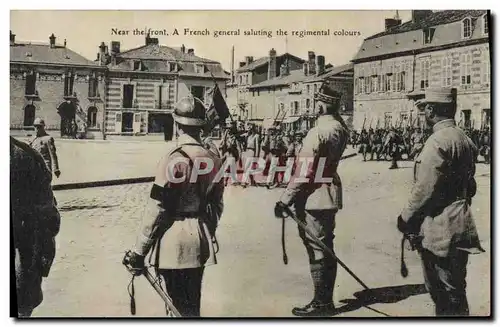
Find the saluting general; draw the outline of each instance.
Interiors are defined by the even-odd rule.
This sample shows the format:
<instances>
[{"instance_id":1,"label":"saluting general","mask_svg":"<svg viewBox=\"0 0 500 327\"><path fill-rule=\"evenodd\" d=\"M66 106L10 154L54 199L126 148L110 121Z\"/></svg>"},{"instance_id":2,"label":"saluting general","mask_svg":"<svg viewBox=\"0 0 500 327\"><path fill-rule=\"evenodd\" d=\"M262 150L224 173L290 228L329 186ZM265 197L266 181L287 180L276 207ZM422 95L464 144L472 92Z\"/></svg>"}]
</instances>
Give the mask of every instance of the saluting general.
<instances>
[{"instance_id":1,"label":"saluting general","mask_svg":"<svg viewBox=\"0 0 500 327\"><path fill-rule=\"evenodd\" d=\"M337 168L347 144L349 132L339 113L340 94L332 89L325 83L315 95L316 103L320 114L316 125L307 133L298 156L299 162L306 158L313 159L314 163L308 166L307 174L308 182L291 181L282 195L280 201L276 203L275 212L278 217L283 216L286 207L294 205L297 217L303 221L311 232L333 251L333 244L336 213L342 208L342 189L341 180L337 172ZM303 229L299 228L299 234L303 241L309 258L310 270L314 288L314 299L304 306L293 308L292 313L298 316L314 316L331 315L335 313L335 308L333 300L333 293L337 270L337 261L326 253L305 233ZM330 181L315 181L316 172L321 158L325 160L322 176Z\"/></svg>"},{"instance_id":2,"label":"saluting general","mask_svg":"<svg viewBox=\"0 0 500 327\"><path fill-rule=\"evenodd\" d=\"M45 130L45 124L44 120L40 118L36 118L33 124L35 128L36 132L35 137L29 142L30 146L41 154L47 167L51 173L53 172L58 179L61 173L60 171L58 159L56 149L54 138L48 134Z\"/></svg>"},{"instance_id":3,"label":"saluting general","mask_svg":"<svg viewBox=\"0 0 500 327\"><path fill-rule=\"evenodd\" d=\"M475 158L477 154L477 148L463 130L457 127L454 119L456 112L456 89L439 88L439 89L430 88L425 91L425 98L416 101L417 108L425 113L426 122L432 129L432 135L427 139L421 152L415 160L414 184L407 204L398 218L397 227L413 244L420 254L422 262L426 286L435 305L435 313L439 316L465 316L470 315L466 293L466 282L467 266L469 254L484 252L481 247L471 209L471 199L476 194L475 169Z\"/></svg>"}]
</instances>

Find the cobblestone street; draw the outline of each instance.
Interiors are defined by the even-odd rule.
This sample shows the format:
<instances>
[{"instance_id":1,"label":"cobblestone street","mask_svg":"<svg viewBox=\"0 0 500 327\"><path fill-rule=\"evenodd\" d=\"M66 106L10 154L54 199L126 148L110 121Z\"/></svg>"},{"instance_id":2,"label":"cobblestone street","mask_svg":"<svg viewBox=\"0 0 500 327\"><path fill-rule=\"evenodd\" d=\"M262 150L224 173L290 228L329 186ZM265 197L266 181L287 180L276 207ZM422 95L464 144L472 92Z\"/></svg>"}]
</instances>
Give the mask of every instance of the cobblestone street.
<instances>
[{"instance_id":1,"label":"cobblestone street","mask_svg":"<svg viewBox=\"0 0 500 327\"><path fill-rule=\"evenodd\" d=\"M124 251L132 247L140 225L142 212L150 190L150 184L126 185L55 192L62 218L61 230L57 238L57 255L49 277L44 283L44 303L34 311L34 316L90 316L97 317L130 316L127 286L131 277L121 263ZM287 220L287 250L290 261L288 265L283 265L280 239L281 221L273 217L273 207L283 189L268 190L262 187L243 188L231 186L225 192L225 210L217 234L220 247L217 266L207 267L204 280L202 303L202 316L211 317L291 317L291 307L308 302L313 295L306 254L293 221ZM396 228L396 218L408 197L413 175L413 162L401 162L399 170L388 170L389 162L363 162L359 155L341 162L339 170L344 186L344 209L337 216L335 245L338 256L371 288L402 286L401 298L393 303L377 303L369 306L393 316L433 316L432 301L422 288L423 278L417 253L406 251L406 259L410 274L406 280L400 276L400 235ZM472 203L480 238L487 253L470 257L468 269L468 299L472 315L487 315L490 311L490 167L481 163L477 165L478 192ZM340 266L335 291L335 302L338 307L345 306L338 317L380 317L379 313L352 303L355 293L363 289ZM137 316L163 316L163 303L142 276L136 281ZM143 151L145 176L151 175L154 164ZM77 169L88 169L83 161ZM148 151L154 154L154 145Z\"/></svg>"}]
</instances>

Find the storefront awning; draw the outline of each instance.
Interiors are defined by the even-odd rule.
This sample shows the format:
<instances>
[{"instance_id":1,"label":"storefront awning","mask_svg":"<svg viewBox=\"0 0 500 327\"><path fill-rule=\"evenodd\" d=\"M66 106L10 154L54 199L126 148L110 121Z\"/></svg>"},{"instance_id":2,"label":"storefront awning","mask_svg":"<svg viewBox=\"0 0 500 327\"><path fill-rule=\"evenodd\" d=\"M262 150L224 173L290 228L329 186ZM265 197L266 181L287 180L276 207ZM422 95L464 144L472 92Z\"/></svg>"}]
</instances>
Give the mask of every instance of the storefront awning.
<instances>
[{"instance_id":1,"label":"storefront awning","mask_svg":"<svg viewBox=\"0 0 500 327\"><path fill-rule=\"evenodd\" d=\"M288 116L290 117L286 117L283 121L283 123L288 124L294 123L298 121L301 117L302 116Z\"/></svg>"}]
</instances>

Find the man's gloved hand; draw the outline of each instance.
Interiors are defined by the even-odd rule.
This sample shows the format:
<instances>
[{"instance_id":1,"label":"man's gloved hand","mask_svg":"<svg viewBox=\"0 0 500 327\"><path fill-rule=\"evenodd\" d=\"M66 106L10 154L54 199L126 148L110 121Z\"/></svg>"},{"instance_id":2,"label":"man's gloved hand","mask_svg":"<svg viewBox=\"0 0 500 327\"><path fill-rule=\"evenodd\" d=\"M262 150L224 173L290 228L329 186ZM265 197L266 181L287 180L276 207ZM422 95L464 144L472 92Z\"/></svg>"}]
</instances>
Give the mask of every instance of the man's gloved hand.
<instances>
[{"instance_id":1,"label":"man's gloved hand","mask_svg":"<svg viewBox=\"0 0 500 327\"><path fill-rule=\"evenodd\" d=\"M130 271L130 272L136 276L138 276L142 274L145 267L144 262L145 257L142 255L138 254L135 252L127 252L124 257L123 261L127 266L127 267Z\"/></svg>"},{"instance_id":2,"label":"man's gloved hand","mask_svg":"<svg viewBox=\"0 0 500 327\"><path fill-rule=\"evenodd\" d=\"M275 217L280 218L285 218L285 213L287 209L288 211L288 206L282 202L281 201L277 201L275 205L274 210Z\"/></svg>"}]
</instances>

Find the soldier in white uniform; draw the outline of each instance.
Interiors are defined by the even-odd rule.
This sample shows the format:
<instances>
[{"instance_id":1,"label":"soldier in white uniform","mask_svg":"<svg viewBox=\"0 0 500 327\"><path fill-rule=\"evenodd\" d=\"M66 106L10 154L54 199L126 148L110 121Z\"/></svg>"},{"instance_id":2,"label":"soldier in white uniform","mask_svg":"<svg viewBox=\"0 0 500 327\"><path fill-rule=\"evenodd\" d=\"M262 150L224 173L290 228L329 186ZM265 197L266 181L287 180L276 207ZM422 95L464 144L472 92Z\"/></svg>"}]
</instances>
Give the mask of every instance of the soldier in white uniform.
<instances>
[{"instance_id":1,"label":"soldier in white uniform","mask_svg":"<svg viewBox=\"0 0 500 327\"><path fill-rule=\"evenodd\" d=\"M53 172L58 179L61 173L59 167L58 159L55 145L54 138L48 134L45 130L45 124L44 120L40 118L36 118L33 125L34 125L36 132L35 137L30 141L29 145L41 154L50 172Z\"/></svg>"},{"instance_id":2,"label":"soldier in white uniform","mask_svg":"<svg viewBox=\"0 0 500 327\"><path fill-rule=\"evenodd\" d=\"M258 158L258 148L260 140L259 135L256 131L255 125L250 124L248 132L246 136L246 149L242 157L242 162L244 166L245 170L252 168L252 169L256 169L256 161L251 166L249 160L253 158ZM257 186L253 175L249 175L250 182L252 186ZM249 181L245 181L242 185L246 187Z\"/></svg>"},{"instance_id":3,"label":"soldier in white uniform","mask_svg":"<svg viewBox=\"0 0 500 327\"><path fill-rule=\"evenodd\" d=\"M469 254L474 254L482 252L470 205L476 190L474 157L478 151L471 139L456 125L454 118L456 111L456 89L439 88L439 89L430 88L425 91L425 98L416 102L417 107L425 112L427 124L432 127L433 133L425 143L422 151L415 161L415 182L407 204L398 218L398 229L408 238L419 251L422 261L426 286L435 305L435 313L439 316L465 316L469 314L466 292L466 273Z\"/></svg>"},{"instance_id":4,"label":"soldier in white uniform","mask_svg":"<svg viewBox=\"0 0 500 327\"><path fill-rule=\"evenodd\" d=\"M222 161L215 151L208 150L203 144L199 134L205 122L205 112L194 106L193 98L184 98L177 104L173 115L179 134L176 147L168 152L159 163L146 212L143 218L143 225L129 264L140 274L144 266L144 257L151 252L150 260L155 257L154 264L165 281L167 291L172 298L174 304L182 316L199 316L202 279L205 266L217 264L214 247L216 228L223 209L223 180L214 182L217 173L221 167ZM197 176L196 182L190 183L195 158L205 158L212 161L214 165L210 173ZM179 159L186 159L190 164L179 163ZM184 182L175 180L185 176Z\"/></svg>"},{"instance_id":5,"label":"soldier in white uniform","mask_svg":"<svg viewBox=\"0 0 500 327\"><path fill-rule=\"evenodd\" d=\"M337 173L337 167L347 144L349 132L339 113L340 94L324 84L315 96L320 114L316 126L307 133L298 156L300 158L314 158L314 164L310 165L307 173L308 183L303 183L296 181L291 181L275 207L275 212L278 217L283 215L284 208L295 204L297 217L305 222L308 228L327 246L333 250L333 244L336 213L342 208L342 189L340 177ZM299 232L308 254L312 279L314 287L314 298L310 303L302 307L297 307L292 310L293 314L299 316L313 316L330 315L334 313L333 290L337 272L337 262L320 248L300 227ZM322 174L323 178L331 178L331 182L314 182L319 158L325 158L325 168ZM297 171L301 171L302 169L297 166Z\"/></svg>"}]
</instances>

